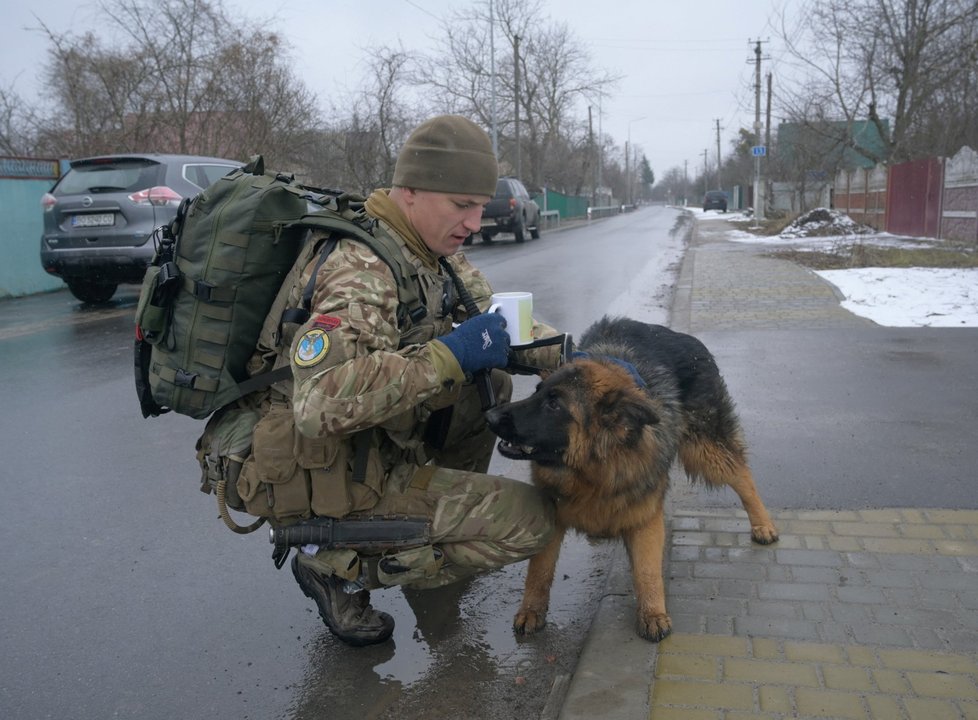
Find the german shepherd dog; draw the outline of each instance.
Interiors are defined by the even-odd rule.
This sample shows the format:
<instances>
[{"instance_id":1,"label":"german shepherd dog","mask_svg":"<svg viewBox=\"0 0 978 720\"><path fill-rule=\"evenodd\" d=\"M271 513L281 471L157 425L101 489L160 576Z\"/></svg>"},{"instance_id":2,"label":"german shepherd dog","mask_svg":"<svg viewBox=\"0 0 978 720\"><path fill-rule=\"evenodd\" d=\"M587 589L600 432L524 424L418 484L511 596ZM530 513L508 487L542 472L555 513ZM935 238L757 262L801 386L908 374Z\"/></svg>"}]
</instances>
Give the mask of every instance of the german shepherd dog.
<instances>
[{"instance_id":1,"label":"german shepherd dog","mask_svg":"<svg viewBox=\"0 0 978 720\"><path fill-rule=\"evenodd\" d=\"M522 603L513 623L517 634L533 633L543 627L563 535L569 528L595 538L622 538L628 553L637 600L637 633L654 643L669 634L672 624L666 610L662 570L665 539L664 506L670 468L677 457L689 478L716 487L728 484L738 495L749 518L752 540L765 545L776 541L779 535L756 489L746 458L746 449L735 408L712 355L698 339L663 327L623 318L603 318L585 331L572 361L545 376L528 399L495 407L486 414L489 426L500 439L498 449L505 458L532 460L532 481L553 497L556 505L556 534L542 552L530 559Z\"/></svg>"}]
</instances>

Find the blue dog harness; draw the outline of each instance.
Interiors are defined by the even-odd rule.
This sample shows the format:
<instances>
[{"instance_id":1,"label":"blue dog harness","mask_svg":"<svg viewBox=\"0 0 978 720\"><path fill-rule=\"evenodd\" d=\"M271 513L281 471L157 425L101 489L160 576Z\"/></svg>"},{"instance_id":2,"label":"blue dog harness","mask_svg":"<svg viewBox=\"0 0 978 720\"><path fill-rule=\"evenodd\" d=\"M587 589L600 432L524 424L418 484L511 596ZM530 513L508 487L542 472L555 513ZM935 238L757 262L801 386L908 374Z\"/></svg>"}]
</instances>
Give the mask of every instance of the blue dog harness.
<instances>
[{"instance_id":1,"label":"blue dog harness","mask_svg":"<svg viewBox=\"0 0 978 720\"><path fill-rule=\"evenodd\" d=\"M603 360L612 362L620 366L629 372L638 386L641 388L646 388L646 383L640 375L634 365L622 359L610 356L602 355L596 355L592 356L590 353L582 351L576 351L571 354L571 360L585 359L583 360Z\"/></svg>"}]
</instances>

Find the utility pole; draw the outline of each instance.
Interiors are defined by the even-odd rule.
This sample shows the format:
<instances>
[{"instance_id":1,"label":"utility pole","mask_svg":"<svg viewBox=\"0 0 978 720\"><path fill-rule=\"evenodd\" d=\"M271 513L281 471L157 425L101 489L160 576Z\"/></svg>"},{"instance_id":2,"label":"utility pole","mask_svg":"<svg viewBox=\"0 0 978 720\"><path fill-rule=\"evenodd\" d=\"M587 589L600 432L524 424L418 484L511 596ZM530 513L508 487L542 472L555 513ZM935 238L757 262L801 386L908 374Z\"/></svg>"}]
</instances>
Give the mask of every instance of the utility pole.
<instances>
[{"instance_id":1,"label":"utility pole","mask_svg":"<svg viewBox=\"0 0 978 720\"><path fill-rule=\"evenodd\" d=\"M520 115L520 66L519 45L520 39L518 35L514 35L514 48L515 88L514 96L515 106L515 131L516 153L516 172L519 179L523 180L521 161Z\"/></svg>"},{"instance_id":2,"label":"utility pole","mask_svg":"<svg viewBox=\"0 0 978 720\"><path fill-rule=\"evenodd\" d=\"M625 147L625 204L630 204L631 186L631 179L629 167L629 146L630 140L626 140Z\"/></svg>"},{"instance_id":3,"label":"utility pole","mask_svg":"<svg viewBox=\"0 0 978 720\"><path fill-rule=\"evenodd\" d=\"M767 90L766 109L765 138L766 154L764 159L765 165L769 164L771 152L771 114L772 92L772 73L767 73ZM767 193L765 187L765 196Z\"/></svg>"},{"instance_id":4,"label":"utility pole","mask_svg":"<svg viewBox=\"0 0 978 720\"><path fill-rule=\"evenodd\" d=\"M720 119L715 119L716 127L717 160L717 184L716 186L717 190L722 190L721 169L722 162L721 159L721 139L720 134L721 130L720 123Z\"/></svg>"},{"instance_id":5,"label":"utility pole","mask_svg":"<svg viewBox=\"0 0 978 720\"><path fill-rule=\"evenodd\" d=\"M761 103L761 47L762 41L758 40L755 45L755 113L754 134L756 143L761 143L761 115L760 111ZM754 200L754 212L755 222L765 220L763 189L763 182L761 174L761 155L754 155L754 184L753 188Z\"/></svg>"},{"instance_id":6,"label":"utility pole","mask_svg":"<svg viewBox=\"0 0 978 720\"><path fill-rule=\"evenodd\" d=\"M490 43L491 85L491 105L490 109L491 119L492 141L493 152L497 159L499 158L498 147L497 114L496 111L496 77L495 62L494 39L494 5L493 0L489 0Z\"/></svg>"},{"instance_id":7,"label":"utility pole","mask_svg":"<svg viewBox=\"0 0 978 720\"><path fill-rule=\"evenodd\" d=\"M683 204L684 208L687 204L688 182L688 160L684 159L684 172L683 195Z\"/></svg>"},{"instance_id":8,"label":"utility pole","mask_svg":"<svg viewBox=\"0 0 978 720\"><path fill-rule=\"evenodd\" d=\"M599 92L598 99L599 114L598 123L598 165L597 184L598 188L601 188L603 184L603 160L602 119L603 114L602 107L602 96Z\"/></svg>"},{"instance_id":9,"label":"utility pole","mask_svg":"<svg viewBox=\"0 0 978 720\"><path fill-rule=\"evenodd\" d=\"M625 180L626 184L625 193L625 199L627 204L632 204L632 188L633 184L632 179L632 175L633 169L630 171L630 155L633 151L633 147L631 150L630 133L631 125L636 122L646 119L646 116L640 116L629 121L627 138L625 146Z\"/></svg>"},{"instance_id":10,"label":"utility pole","mask_svg":"<svg viewBox=\"0 0 978 720\"><path fill-rule=\"evenodd\" d=\"M703 153L704 161L704 196L708 190L708 160L707 162L708 154L708 150L704 149Z\"/></svg>"},{"instance_id":11,"label":"utility pole","mask_svg":"<svg viewBox=\"0 0 978 720\"><path fill-rule=\"evenodd\" d=\"M590 160L595 161L595 151L592 114L592 108L589 104L588 109L588 123L589 151L588 155ZM596 199L597 185L599 181L598 179L600 171L596 167L592 186L591 199L591 206L597 205Z\"/></svg>"}]
</instances>

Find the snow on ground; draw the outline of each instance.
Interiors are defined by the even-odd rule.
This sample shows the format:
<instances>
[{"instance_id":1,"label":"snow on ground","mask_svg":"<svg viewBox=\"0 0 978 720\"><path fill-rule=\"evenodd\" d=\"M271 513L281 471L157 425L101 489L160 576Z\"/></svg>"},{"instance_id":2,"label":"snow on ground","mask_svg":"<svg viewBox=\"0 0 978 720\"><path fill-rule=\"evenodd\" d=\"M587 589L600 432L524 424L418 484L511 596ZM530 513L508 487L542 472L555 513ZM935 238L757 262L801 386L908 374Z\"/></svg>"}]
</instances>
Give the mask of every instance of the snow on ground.
<instances>
[{"instance_id":1,"label":"snow on ground","mask_svg":"<svg viewBox=\"0 0 978 720\"><path fill-rule=\"evenodd\" d=\"M815 271L819 276L836 286L845 298L841 305L851 312L881 325L891 327L978 327L978 269L926 268L856 268L843 270ZM830 250L838 245L855 243L913 248L934 246L934 241L926 238L907 238L879 232L857 224L842 213L820 209L798 219L812 217L806 222L794 222L779 236L759 236L734 227L725 236L729 241L776 246L789 246L797 250ZM721 214L696 208L685 208L694 213L742 222L750 219L741 213Z\"/></svg>"},{"instance_id":2,"label":"snow on ground","mask_svg":"<svg viewBox=\"0 0 978 720\"><path fill-rule=\"evenodd\" d=\"M857 268L855 269L816 271L819 276L835 285L845 297L842 307L857 315L867 318L880 325L891 327L925 326L934 327L978 327L978 269L928 268Z\"/></svg>"}]
</instances>

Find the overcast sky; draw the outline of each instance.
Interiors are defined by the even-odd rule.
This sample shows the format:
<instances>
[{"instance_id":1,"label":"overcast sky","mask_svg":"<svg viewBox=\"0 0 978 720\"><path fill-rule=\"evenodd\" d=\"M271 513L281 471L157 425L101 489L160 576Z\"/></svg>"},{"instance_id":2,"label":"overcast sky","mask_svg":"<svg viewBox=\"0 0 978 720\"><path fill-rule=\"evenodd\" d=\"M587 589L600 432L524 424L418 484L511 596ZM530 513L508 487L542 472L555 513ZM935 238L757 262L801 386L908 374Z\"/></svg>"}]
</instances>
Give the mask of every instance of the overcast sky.
<instances>
[{"instance_id":1,"label":"overcast sky","mask_svg":"<svg viewBox=\"0 0 978 720\"><path fill-rule=\"evenodd\" d=\"M793 0L759 0L748 2L714 0L680 3L663 0L619 0L609 3L580 0L543 0L544 13L565 24L590 51L594 66L624 77L612 97L601 104L600 128L622 147L628 139L645 154L659 179L668 169L688 164L690 177L703 167L705 150L711 166L716 162L716 120L720 121L721 150L725 156L740 127L754 127L754 40L765 40L762 73L774 70L776 84L780 50L768 23L780 5ZM402 44L406 50L429 51L449 10L474 7L473 0L363 0L353 3L336 0L225 0L226 8L253 19L272 18L268 26L281 32L291 47L299 77L320 97L334 96L340 89L351 90L363 75L371 44ZM29 30L41 21L58 32L96 28L100 21L91 0L46 0L29 9L28 3L3 0L6 29L0 48L0 84L30 98L37 91L40 66L46 59L47 43L40 33ZM582 102L581 117L586 119L586 107ZM598 107L593 114L598 126Z\"/></svg>"}]
</instances>

